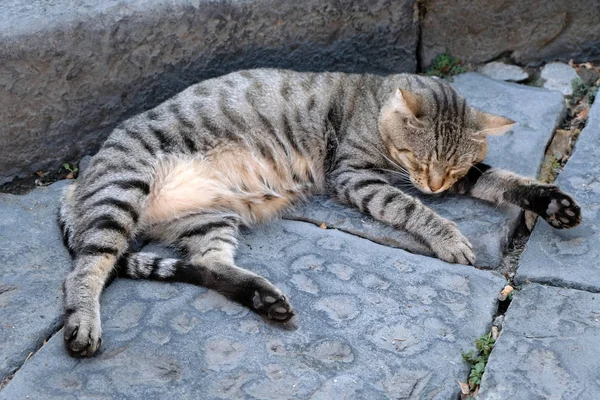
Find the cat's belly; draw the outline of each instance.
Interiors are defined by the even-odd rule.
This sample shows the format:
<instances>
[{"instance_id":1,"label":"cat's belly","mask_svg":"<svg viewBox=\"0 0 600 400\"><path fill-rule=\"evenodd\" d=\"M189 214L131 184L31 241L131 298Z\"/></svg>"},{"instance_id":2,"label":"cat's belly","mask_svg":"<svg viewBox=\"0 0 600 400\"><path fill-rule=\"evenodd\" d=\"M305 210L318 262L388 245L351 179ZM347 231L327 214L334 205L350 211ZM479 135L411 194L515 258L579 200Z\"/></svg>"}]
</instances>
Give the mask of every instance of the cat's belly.
<instances>
[{"instance_id":1,"label":"cat's belly","mask_svg":"<svg viewBox=\"0 0 600 400\"><path fill-rule=\"evenodd\" d=\"M299 156L288 158L283 154L276 154L269 159L240 148L225 151L205 157L201 156L169 156L160 161L158 165L142 220L147 225L169 221L190 213L212 210L224 210L237 212L247 224L264 221L274 217L297 200L301 199L322 188L324 178L308 160Z\"/></svg>"}]
</instances>

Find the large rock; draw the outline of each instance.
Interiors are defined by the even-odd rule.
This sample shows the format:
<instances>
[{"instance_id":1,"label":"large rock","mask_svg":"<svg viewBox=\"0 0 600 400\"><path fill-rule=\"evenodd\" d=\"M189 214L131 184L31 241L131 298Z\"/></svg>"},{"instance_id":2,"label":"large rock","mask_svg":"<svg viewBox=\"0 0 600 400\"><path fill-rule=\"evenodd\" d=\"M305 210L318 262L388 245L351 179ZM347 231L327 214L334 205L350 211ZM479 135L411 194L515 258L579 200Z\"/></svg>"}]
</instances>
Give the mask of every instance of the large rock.
<instances>
[{"instance_id":1,"label":"large rock","mask_svg":"<svg viewBox=\"0 0 600 400\"><path fill-rule=\"evenodd\" d=\"M64 181L45 188L39 188L25 196L17 196L6 194L0 194L0 376L0 382L20 367L30 352L34 352L61 326L62 302L62 282L71 267L71 262L68 252L62 243L56 222L59 194L68 181Z\"/></svg>"},{"instance_id":2,"label":"large rock","mask_svg":"<svg viewBox=\"0 0 600 400\"><path fill-rule=\"evenodd\" d=\"M501 137L488 138L489 152L486 163L532 177L537 175L547 145L556 127L564 116L564 100L560 93L537 88L502 82L474 73L469 73L455 77L453 85L465 96L472 105L486 111L506 116L517 122L513 132ZM521 210L515 206L496 207L471 198L447 196L441 197L421 196L422 200L443 216L455 221L463 233L470 239L476 250L476 266L497 267L517 225ZM319 225L324 222L328 225L369 239L384 244L406 249L419 254L430 255L430 251L411 236L375 221L371 218L321 197L308 204L300 206L288 214L288 218L313 222Z\"/></svg>"},{"instance_id":3,"label":"large rock","mask_svg":"<svg viewBox=\"0 0 600 400\"><path fill-rule=\"evenodd\" d=\"M256 67L279 67L306 70L369 71L383 73L416 71L417 21L413 20L413 0L343 1L339 2L271 0L230 1L186 0L159 1L155 0L83 0L75 2L68 0L4 0L0 21L0 170L0 184L13 176L76 160L83 154L94 152L116 123L131 115L150 108L195 82L238 69Z\"/></svg>"},{"instance_id":4,"label":"large rock","mask_svg":"<svg viewBox=\"0 0 600 400\"><path fill-rule=\"evenodd\" d=\"M582 0L570 2L562 0L550 0L542 2L513 0L461 0L450 2L443 0L426 0L421 3L421 25L420 62L423 67L427 67L438 54L445 53L458 57L468 62L485 62L507 55L518 63L539 65L542 61L567 61L572 58L583 61L600 59L600 31L598 24L600 17L600 3L596 0Z\"/></svg>"},{"instance_id":5,"label":"large rock","mask_svg":"<svg viewBox=\"0 0 600 400\"><path fill-rule=\"evenodd\" d=\"M496 295L504 283L504 278L494 273L409 254L334 230L320 229L307 223L280 221L243 237L238 258L240 264L269 278L289 295L297 313L297 320L287 328L267 323L255 314L206 289L190 285L118 280L109 287L102 299L104 331L102 351L97 357L83 360L70 358L63 347L61 331L21 368L0 395L0 399L40 398L49 399L89 398L95 397L118 398L236 399L241 398L279 399L406 398L448 399L457 397L458 389L455 379L464 379L469 369L461 360L461 352L470 348L474 339L487 329L496 308Z\"/></svg>"},{"instance_id":6,"label":"large rock","mask_svg":"<svg viewBox=\"0 0 600 400\"><path fill-rule=\"evenodd\" d=\"M524 399L595 400L600 398L600 381L598 373L600 369L600 296L593 293L531 284L516 294L506 314L503 330L490 357L484 374L478 399L485 400Z\"/></svg>"},{"instance_id":7,"label":"large rock","mask_svg":"<svg viewBox=\"0 0 600 400\"><path fill-rule=\"evenodd\" d=\"M577 227L567 230L555 230L544 221L539 220L533 231L521 260L517 275L518 283L536 282L600 292L600 219L600 161L600 101L596 101L589 112L587 124L580 134L573 153L564 170L558 177L558 185L571 194L580 204L582 211L582 223Z\"/></svg>"}]
</instances>

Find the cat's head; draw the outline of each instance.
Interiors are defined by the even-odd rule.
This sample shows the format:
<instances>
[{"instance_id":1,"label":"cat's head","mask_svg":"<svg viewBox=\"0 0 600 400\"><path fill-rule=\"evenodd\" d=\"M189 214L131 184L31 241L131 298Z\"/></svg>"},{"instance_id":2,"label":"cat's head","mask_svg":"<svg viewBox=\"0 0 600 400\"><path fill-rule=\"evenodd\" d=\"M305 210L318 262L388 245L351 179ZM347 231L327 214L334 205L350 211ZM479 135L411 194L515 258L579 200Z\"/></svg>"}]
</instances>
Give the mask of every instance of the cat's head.
<instances>
[{"instance_id":1,"label":"cat's head","mask_svg":"<svg viewBox=\"0 0 600 400\"><path fill-rule=\"evenodd\" d=\"M486 137L490 135L502 135L510 130L515 122L507 118L483 112L469 106L464 99L449 85L435 79L419 77L417 83L410 86L411 90L400 88L394 89L381 111L379 118L379 130L387 149L389 158L405 170L413 184L424 193L440 193L451 187L456 181L465 176L471 167L485 158L487 151Z\"/></svg>"}]
</instances>

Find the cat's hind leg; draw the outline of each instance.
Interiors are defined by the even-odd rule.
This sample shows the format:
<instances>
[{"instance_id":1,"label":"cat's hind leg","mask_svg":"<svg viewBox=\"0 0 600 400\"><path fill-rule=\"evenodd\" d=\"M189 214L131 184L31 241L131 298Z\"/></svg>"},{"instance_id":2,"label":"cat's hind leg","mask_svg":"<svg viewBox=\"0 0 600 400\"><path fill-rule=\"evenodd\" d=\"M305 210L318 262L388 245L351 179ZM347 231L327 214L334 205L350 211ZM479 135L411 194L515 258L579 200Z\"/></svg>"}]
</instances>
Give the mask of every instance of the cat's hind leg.
<instances>
[{"instance_id":1,"label":"cat's hind leg","mask_svg":"<svg viewBox=\"0 0 600 400\"><path fill-rule=\"evenodd\" d=\"M282 292L266 279L236 265L234 259L237 243L238 230L241 223L240 219L235 213L215 212L204 212L184 216L150 229L150 235L171 243L180 248L185 255L184 259L165 259L149 253L134 253L122 258L119 263L119 274L127 277L186 282L206 287L212 289L274 321L286 322L294 315L290 304Z\"/></svg>"},{"instance_id":2,"label":"cat's hind leg","mask_svg":"<svg viewBox=\"0 0 600 400\"><path fill-rule=\"evenodd\" d=\"M82 357L92 356L98 349L101 343L100 295L118 259L126 250L138 226L138 219L149 191L148 178L143 179L124 176L120 179L98 179L92 184L88 183L83 190L67 189L63 198L64 202L59 215L59 224L62 229L65 242L72 254L74 267L64 282L64 337L65 345L72 355Z\"/></svg>"}]
</instances>

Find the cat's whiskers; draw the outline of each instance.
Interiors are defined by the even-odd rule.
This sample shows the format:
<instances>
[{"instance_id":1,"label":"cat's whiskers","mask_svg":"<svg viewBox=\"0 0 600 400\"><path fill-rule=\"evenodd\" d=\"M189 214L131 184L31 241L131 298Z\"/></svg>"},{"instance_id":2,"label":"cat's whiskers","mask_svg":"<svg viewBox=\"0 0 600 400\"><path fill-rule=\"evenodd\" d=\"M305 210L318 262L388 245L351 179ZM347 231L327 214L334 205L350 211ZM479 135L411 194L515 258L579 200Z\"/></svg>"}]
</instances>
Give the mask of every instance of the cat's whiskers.
<instances>
[{"instance_id":1,"label":"cat's whiskers","mask_svg":"<svg viewBox=\"0 0 600 400\"><path fill-rule=\"evenodd\" d=\"M404 172L402 171L397 171L389 169L382 168L378 168L379 170L384 171L397 175L401 178L402 178L408 182L410 181L410 176Z\"/></svg>"},{"instance_id":2,"label":"cat's whiskers","mask_svg":"<svg viewBox=\"0 0 600 400\"><path fill-rule=\"evenodd\" d=\"M413 186L408 186L404 188L399 189L404 193L409 194L418 194L419 192L419 190Z\"/></svg>"},{"instance_id":3,"label":"cat's whiskers","mask_svg":"<svg viewBox=\"0 0 600 400\"><path fill-rule=\"evenodd\" d=\"M474 168L482 174L483 174L483 170L482 172L475 164L471 164L470 168Z\"/></svg>"},{"instance_id":4,"label":"cat's whiskers","mask_svg":"<svg viewBox=\"0 0 600 400\"><path fill-rule=\"evenodd\" d=\"M395 167L399 169L398 170L397 172L403 172L407 174L409 174L409 171L405 168L393 160L388 157L382 152L374 145L373 144L373 148L378 152L388 161Z\"/></svg>"}]
</instances>

